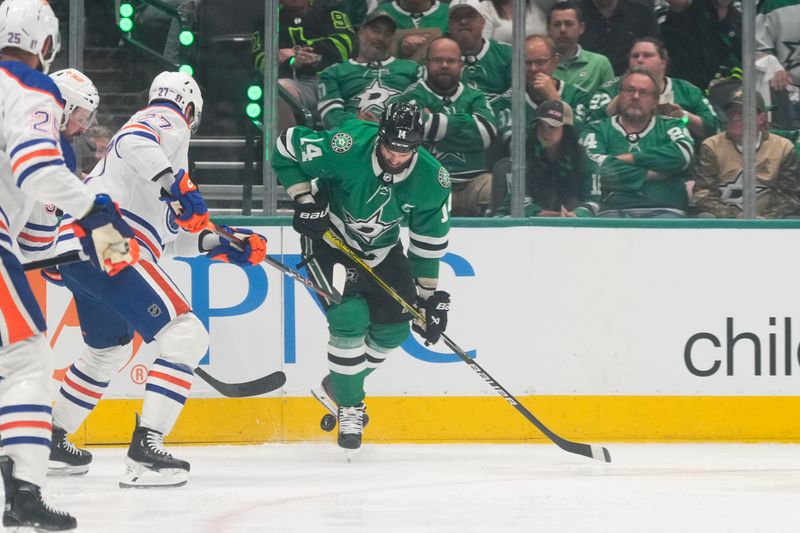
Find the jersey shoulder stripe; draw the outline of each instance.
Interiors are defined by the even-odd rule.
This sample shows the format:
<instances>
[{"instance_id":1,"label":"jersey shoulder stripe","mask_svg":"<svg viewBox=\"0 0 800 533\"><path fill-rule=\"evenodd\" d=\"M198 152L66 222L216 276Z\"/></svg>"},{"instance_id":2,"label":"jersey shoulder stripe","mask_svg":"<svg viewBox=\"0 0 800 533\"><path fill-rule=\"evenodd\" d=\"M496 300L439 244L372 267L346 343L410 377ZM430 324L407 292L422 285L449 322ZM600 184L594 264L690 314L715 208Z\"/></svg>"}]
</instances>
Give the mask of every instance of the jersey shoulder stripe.
<instances>
[{"instance_id":1,"label":"jersey shoulder stripe","mask_svg":"<svg viewBox=\"0 0 800 533\"><path fill-rule=\"evenodd\" d=\"M27 90L47 95L53 98L56 104L63 109L64 105L62 97L58 88L54 81L48 76L43 73L28 66L20 61L4 61L0 63L0 71Z\"/></svg>"}]
</instances>

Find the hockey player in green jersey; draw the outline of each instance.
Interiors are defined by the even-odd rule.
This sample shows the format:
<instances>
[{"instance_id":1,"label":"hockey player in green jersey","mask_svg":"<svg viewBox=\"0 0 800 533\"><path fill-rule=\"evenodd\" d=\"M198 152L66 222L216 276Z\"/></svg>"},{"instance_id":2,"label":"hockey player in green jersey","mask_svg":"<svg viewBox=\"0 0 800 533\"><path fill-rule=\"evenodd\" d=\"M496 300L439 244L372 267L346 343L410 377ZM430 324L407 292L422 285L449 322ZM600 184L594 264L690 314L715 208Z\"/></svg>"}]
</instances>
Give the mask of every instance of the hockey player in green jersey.
<instances>
[{"instance_id":1,"label":"hockey player in green jersey","mask_svg":"<svg viewBox=\"0 0 800 533\"><path fill-rule=\"evenodd\" d=\"M693 156L693 139L680 119L656 114L659 85L656 78L648 69L634 67L621 77L618 115L586 124L581 138L592 172L600 181L601 196L599 204L586 204L576 209L575 213L579 216L594 212L600 216L623 217L677 218L686 216L688 201L685 179Z\"/></svg>"},{"instance_id":2,"label":"hockey player in green jersey","mask_svg":"<svg viewBox=\"0 0 800 533\"><path fill-rule=\"evenodd\" d=\"M504 93L511 88L511 80L512 47L505 43L499 43L492 39L485 39L482 34L485 26L485 21L482 9L478 0L452 0L449 9L449 34L460 46L464 65L461 74L461 81L484 92L488 99Z\"/></svg>"},{"instance_id":3,"label":"hockey player in green jersey","mask_svg":"<svg viewBox=\"0 0 800 533\"><path fill-rule=\"evenodd\" d=\"M701 90L687 81L665 76L668 63L668 52L660 41L649 37L637 40L631 49L629 61L631 67L639 67L648 69L654 74L659 83L660 91L657 113L663 115L682 119L697 142L718 132L720 125L717 115ZM596 120L617 114L617 107L619 88L619 79L614 79L602 85L599 91L592 96L589 105L588 115L590 120Z\"/></svg>"},{"instance_id":4,"label":"hockey player in green jersey","mask_svg":"<svg viewBox=\"0 0 800 533\"><path fill-rule=\"evenodd\" d=\"M329 67L320 73L319 96L318 110L324 126L329 129L338 126L348 120L355 118L377 122L390 97L398 94L417 81L420 68L418 64L412 61L391 57L390 51L396 28L395 21L384 12L372 11L358 32L359 52L355 58Z\"/></svg>"},{"instance_id":5,"label":"hockey player in green jersey","mask_svg":"<svg viewBox=\"0 0 800 533\"><path fill-rule=\"evenodd\" d=\"M328 228L361 256L385 282L407 301L412 302L426 318L426 324L415 324L414 328L427 342L436 343L446 327L450 298L448 293L437 289L440 258L445 254L448 240L450 184L448 172L424 149L420 149L424 128L419 108L413 105L391 103L386 108L379 125L361 121L350 121L331 131L317 132L304 127L289 128L279 136L272 164L278 178L295 202L294 228L302 235L302 249L311 277L324 288L330 286L335 263L346 265L348 273L341 304L325 305L329 331L328 358L330 373L322 382L338 404L339 446L350 451L360 448L364 421L364 381L409 335L409 314L343 253L322 239ZM401 222L408 222L410 242L406 257L399 239Z\"/></svg>"}]
</instances>

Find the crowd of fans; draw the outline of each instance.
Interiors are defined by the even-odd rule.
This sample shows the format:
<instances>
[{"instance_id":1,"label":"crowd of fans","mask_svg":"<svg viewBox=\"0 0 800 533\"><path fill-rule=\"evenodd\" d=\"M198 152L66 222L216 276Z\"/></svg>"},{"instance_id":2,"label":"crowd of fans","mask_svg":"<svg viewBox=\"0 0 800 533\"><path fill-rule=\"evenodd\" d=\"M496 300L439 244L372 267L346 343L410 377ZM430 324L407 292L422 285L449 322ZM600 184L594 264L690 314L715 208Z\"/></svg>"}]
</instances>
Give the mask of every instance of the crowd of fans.
<instances>
[{"instance_id":1,"label":"crowd of fans","mask_svg":"<svg viewBox=\"0 0 800 533\"><path fill-rule=\"evenodd\" d=\"M529 0L525 3L526 133L526 216L687 217L737 218L742 216L742 90L737 78L741 77L741 13L738 3L727 0ZM279 81L296 103L314 111L318 128L334 128L351 119L375 121L389 101L413 101L423 109L426 127L425 147L445 166L453 177L453 216L509 216L507 173L511 130L512 0L280 0ZM800 0L761 0L756 21L758 98L756 182L757 216L764 218L800 218L800 132ZM782 101L783 130L771 129L772 100Z\"/></svg>"}]
</instances>

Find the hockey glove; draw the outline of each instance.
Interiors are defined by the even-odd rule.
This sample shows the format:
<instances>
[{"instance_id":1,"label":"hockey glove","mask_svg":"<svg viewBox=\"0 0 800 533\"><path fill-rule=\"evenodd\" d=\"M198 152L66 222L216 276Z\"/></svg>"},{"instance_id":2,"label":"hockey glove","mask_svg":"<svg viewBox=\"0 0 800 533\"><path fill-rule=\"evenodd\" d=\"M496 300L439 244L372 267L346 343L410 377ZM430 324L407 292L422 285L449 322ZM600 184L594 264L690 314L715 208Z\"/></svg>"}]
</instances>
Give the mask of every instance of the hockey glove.
<instances>
[{"instance_id":1,"label":"hockey glove","mask_svg":"<svg viewBox=\"0 0 800 533\"><path fill-rule=\"evenodd\" d=\"M82 218L73 222L74 232L78 238L83 249L95 266L105 271L111 276L115 275L127 267L136 263L139 258L139 246L129 225L122 219L117 206L107 194L101 194L96 196L94 205L90 212Z\"/></svg>"},{"instance_id":2,"label":"hockey glove","mask_svg":"<svg viewBox=\"0 0 800 533\"><path fill-rule=\"evenodd\" d=\"M228 262L244 267L258 264L262 262L266 256L266 251L267 241L265 237L259 234L255 234L251 230L244 228L237 228L221 225L220 228L232 234L240 240L241 244L234 243L223 237L219 237L220 245L213 248L206 254L210 259Z\"/></svg>"},{"instance_id":3,"label":"hockey glove","mask_svg":"<svg viewBox=\"0 0 800 533\"><path fill-rule=\"evenodd\" d=\"M425 339L426 345L437 343L441 335L446 329L448 317L448 312L450 308L450 294L444 291L436 291L427 299L418 296L414 303L414 307L425 319L424 325L417 320L412 320L412 326L413 330Z\"/></svg>"},{"instance_id":4,"label":"hockey glove","mask_svg":"<svg viewBox=\"0 0 800 533\"><path fill-rule=\"evenodd\" d=\"M42 268L40 271L41 276L47 281L57 286L64 287L65 285L61 274L57 266Z\"/></svg>"},{"instance_id":5,"label":"hockey glove","mask_svg":"<svg viewBox=\"0 0 800 533\"><path fill-rule=\"evenodd\" d=\"M206 203L196 186L190 178L187 172L182 169L175 176L175 182L170 186L169 195L161 197L172 202L177 202L180 206L180 211L176 213L176 223L183 229L192 233L197 233L205 228L209 220L209 216Z\"/></svg>"},{"instance_id":6,"label":"hockey glove","mask_svg":"<svg viewBox=\"0 0 800 533\"><path fill-rule=\"evenodd\" d=\"M304 194L297 197L295 203L295 210L293 220L293 228L299 233L314 240L321 239L329 227L329 222L328 203L326 198L322 197L315 198L310 194Z\"/></svg>"}]
</instances>

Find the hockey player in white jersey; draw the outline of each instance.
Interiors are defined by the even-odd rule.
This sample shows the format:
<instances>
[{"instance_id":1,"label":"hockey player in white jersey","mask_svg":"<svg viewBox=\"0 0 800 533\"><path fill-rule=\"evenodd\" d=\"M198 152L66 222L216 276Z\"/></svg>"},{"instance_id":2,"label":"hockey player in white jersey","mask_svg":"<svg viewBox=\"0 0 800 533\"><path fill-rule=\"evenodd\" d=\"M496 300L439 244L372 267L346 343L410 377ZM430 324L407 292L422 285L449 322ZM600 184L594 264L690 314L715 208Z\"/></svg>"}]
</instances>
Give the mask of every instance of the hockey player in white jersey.
<instances>
[{"instance_id":1,"label":"hockey player in white jersey","mask_svg":"<svg viewBox=\"0 0 800 533\"><path fill-rule=\"evenodd\" d=\"M65 167L59 139L59 125L63 111L58 90L46 73L59 48L58 22L47 2L40 0L6 0L0 7L0 176L0 334L0 442L1 449L0 466L5 492L3 525L7 527L34 527L53 531L73 529L78 525L75 518L66 513L54 510L43 501L40 488L44 482L51 435L51 386L54 358L45 336L46 324L23 271L17 240L36 202L53 205L72 215L74 222L74 233L93 264L86 266L102 276L123 271L137 260L137 252L125 235L133 235L107 195L94 195Z\"/></svg>"},{"instance_id":2,"label":"hockey player in white jersey","mask_svg":"<svg viewBox=\"0 0 800 533\"><path fill-rule=\"evenodd\" d=\"M68 141L73 142L90 128L94 123L100 100L98 91L94 84L85 74L74 68L67 68L53 73L49 76L56 82L64 102L64 113L60 128L63 135ZM87 171L92 169L83 169Z\"/></svg>"},{"instance_id":3,"label":"hockey player in white jersey","mask_svg":"<svg viewBox=\"0 0 800 533\"><path fill-rule=\"evenodd\" d=\"M163 254L193 256L205 251L209 257L247 266L260 263L266 255L266 239L245 230L230 228L244 242L241 250L205 229L208 223L207 205L187 174L189 141L201 118L203 100L198 86L192 77L178 72L162 72L152 81L148 106L135 114L113 137L105 156L86 179L90 188L110 192L119 202L124 219L130 224L143 251L139 264L118 276L110 285L79 263L60 268L63 281L74 296L86 347L79 358L67 371L55 403L50 473L72 475L88 472L91 454L72 445L66 436L76 430L100 400L109 383L130 354L128 344L136 330L146 342L156 341L159 353L148 373L141 417L137 419L126 461L127 469L119 485L123 487L181 486L187 482L190 463L172 456L163 446L163 438L171 431L189 394L195 366L208 350L208 335L202 323L191 311L189 303L158 263ZM59 237L58 251L68 249L72 240L68 230Z\"/></svg>"}]
</instances>

